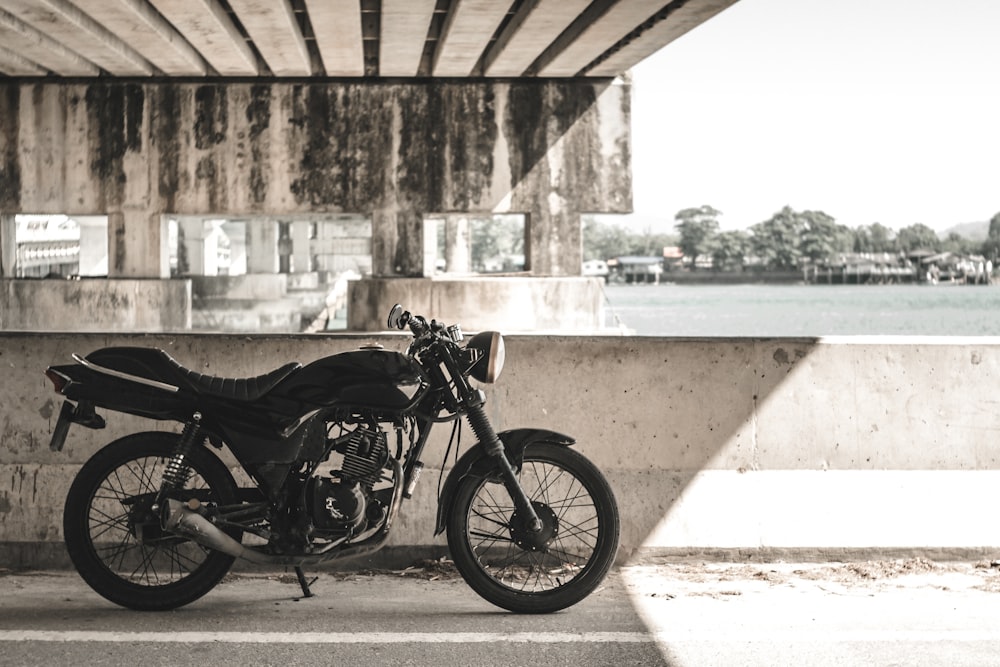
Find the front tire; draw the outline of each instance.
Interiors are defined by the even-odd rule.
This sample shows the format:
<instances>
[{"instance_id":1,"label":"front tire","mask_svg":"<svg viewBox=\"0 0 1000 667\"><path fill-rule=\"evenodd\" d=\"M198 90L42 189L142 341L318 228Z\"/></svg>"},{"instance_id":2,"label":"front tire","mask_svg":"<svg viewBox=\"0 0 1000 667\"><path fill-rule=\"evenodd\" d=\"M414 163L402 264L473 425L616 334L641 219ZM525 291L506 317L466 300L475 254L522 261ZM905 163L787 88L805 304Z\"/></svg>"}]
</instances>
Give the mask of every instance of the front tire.
<instances>
[{"instance_id":1,"label":"front tire","mask_svg":"<svg viewBox=\"0 0 1000 667\"><path fill-rule=\"evenodd\" d=\"M107 445L86 462L74 480L68 493L64 511L64 536L70 558L81 576L92 589L112 602L135 610L166 610L183 606L201 597L221 581L234 561L232 556L205 548L187 539L162 530L158 511L153 506L165 469L180 440L180 435L163 432L147 432L129 435ZM223 463L203 446L196 446L185 459L193 472L183 489L171 493L171 497L182 500L197 496L203 503L223 505L236 503L237 493L233 477Z\"/></svg>"},{"instance_id":2,"label":"front tire","mask_svg":"<svg viewBox=\"0 0 1000 667\"><path fill-rule=\"evenodd\" d=\"M613 565L619 541L620 519L613 492L601 472L582 455L564 446L550 443L538 443L527 446L518 476L521 485L543 523L541 533L531 533L525 529L505 488L499 479L467 476L459 483L447 525L449 548L457 568L467 583L483 598L500 607L518 613L550 613L576 604L596 589Z\"/></svg>"}]
</instances>

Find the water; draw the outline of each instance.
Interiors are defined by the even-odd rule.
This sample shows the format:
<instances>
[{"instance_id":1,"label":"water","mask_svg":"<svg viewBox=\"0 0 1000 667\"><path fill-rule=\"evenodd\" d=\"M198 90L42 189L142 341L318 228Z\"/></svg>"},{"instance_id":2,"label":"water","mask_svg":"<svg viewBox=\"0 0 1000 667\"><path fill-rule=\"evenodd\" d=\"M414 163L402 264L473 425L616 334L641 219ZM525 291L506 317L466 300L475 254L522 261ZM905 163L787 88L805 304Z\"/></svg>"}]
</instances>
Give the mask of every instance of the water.
<instances>
[{"instance_id":1,"label":"water","mask_svg":"<svg viewBox=\"0 0 1000 667\"><path fill-rule=\"evenodd\" d=\"M841 335L1000 336L1000 286L930 285L664 285L606 285L606 325L613 328L618 323L637 335L662 336L724 336L783 337Z\"/></svg>"}]
</instances>

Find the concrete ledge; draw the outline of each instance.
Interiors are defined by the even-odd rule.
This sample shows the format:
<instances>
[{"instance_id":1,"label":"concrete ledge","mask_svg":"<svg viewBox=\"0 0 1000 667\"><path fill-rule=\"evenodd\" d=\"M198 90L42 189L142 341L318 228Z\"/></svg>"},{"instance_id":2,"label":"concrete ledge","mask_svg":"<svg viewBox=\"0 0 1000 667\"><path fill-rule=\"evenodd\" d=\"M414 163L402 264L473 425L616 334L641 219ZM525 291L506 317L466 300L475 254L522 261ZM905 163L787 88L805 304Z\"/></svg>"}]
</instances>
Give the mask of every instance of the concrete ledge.
<instances>
[{"instance_id":1,"label":"concrete ledge","mask_svg":"<svg viewBox=\"0 0 1000 667\"><path fill-rule=\"evenodd\" d=\"M84 279L79 280L0 280L0 330L45 331L190 331L192 301L190 280L124 279Z\"/></svg>"},{"instance_id":2,"label":"concrete ledge","mask_svg":"<svg viewBox=\"0 0 1000 667\"><path fill-rule=\"evenodd\" d=\"M456 278L368 278L348 283L348 329L354 331L381 331L386 329L386 315L395 303L401 303L411 312L424 314L449 323L460 322L466 331L499 330L506 332L527 331L546 331L596 333L602 328L604 298L599 279L579 277L536 277L526 276L496 277L481 276Z\"/></svg>"}]
</instances>

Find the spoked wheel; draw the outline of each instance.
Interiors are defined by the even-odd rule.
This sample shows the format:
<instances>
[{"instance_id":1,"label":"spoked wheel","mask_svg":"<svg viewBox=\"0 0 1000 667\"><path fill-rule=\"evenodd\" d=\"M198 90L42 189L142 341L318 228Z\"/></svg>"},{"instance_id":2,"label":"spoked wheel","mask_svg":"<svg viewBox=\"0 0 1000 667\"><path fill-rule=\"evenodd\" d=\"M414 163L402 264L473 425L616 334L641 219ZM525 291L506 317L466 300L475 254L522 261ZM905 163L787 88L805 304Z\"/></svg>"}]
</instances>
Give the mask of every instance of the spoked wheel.
<instances>
[{"instance_id":1,"label":"spoked wheel","mask_svg":"<svg viewBox=\"0 0 1000 667\"><path fill-rule=\"evenodd\" d=\"M505 488L498 480L468 476L458 485L453 511L448 520L448 543L456 566L468 584L481 596L495 605L519 613L549 613L571 606L589 595L601 582L613 564L619 541L619 514L611 488L599 470L582 455L562 445L543 443L527 446L519 476L520 482L542 524L542 529L536 533L528 529Z\"/></svg>"},{"instance_id":2,"label":"spoked wheel","mask_svg":"<svg viewBox=\"0 0 1000 667\"><path fill-rule=\"evenodd\" d=\"M109 444L92 457L79 472L68 493L64 513L64 535L69 555L80 575L96 592L112 602L137 610L165 610L183 606L203 596L223 578L234 560L232 556L205 548L185 538L163 531L159 511L154 507L164 471L179 442L179 435L163 432L132 434ZM183 502L196 497L202 505L225 505L237 502L236 485L229 471L217 457L203 447L194 447L185 460L191 467L191 476L183 489L172 492L170 496Z\"/></svg>"}]
</instances>

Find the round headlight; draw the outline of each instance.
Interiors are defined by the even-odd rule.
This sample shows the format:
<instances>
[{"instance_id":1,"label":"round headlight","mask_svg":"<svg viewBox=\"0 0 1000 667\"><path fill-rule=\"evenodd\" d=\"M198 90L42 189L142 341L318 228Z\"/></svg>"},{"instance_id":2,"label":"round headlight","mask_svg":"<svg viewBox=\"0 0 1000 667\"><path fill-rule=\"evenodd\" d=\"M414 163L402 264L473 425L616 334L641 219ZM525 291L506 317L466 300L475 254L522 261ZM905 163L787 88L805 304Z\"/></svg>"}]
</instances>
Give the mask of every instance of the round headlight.
<instances>
[{"instance_id":1,"label":"round headlight","mask_svg":"<svg viewBox=\"0 0 1000 667\"><path fill-rule=\"evenodd\" d=\"M500 375L505 361L505 348L502 336L499 332L489 331L479 333L472 337L467 346L468 349L477 349L480 353L479 359L470 368L470 375L478 381L486 383L494 383Z\"/></svg>"}]
</instances>

